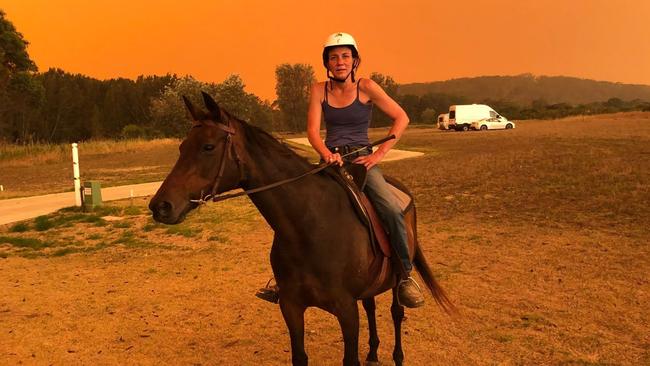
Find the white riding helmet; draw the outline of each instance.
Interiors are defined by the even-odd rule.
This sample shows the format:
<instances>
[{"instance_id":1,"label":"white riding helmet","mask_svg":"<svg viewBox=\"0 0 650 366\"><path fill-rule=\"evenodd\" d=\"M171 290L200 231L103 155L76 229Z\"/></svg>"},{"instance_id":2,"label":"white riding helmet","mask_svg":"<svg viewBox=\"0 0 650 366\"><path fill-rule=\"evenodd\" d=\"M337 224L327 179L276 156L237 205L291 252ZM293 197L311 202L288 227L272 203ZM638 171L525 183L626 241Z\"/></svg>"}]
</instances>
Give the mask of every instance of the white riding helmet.
<instances>
[{"instance_id":1,"label":"white riding helmet","mask_svg":"<svg viewBox=\"0 0 650 366\"><path fill-rule=\"evenodd\" d=\"M339 33L334 33L329 36L325 41L324 48L338 46L352 46L358 53L358 47L356 42L354 38L348 33L338 32Z\"/></svg>"},{"instance_id":2,"label":"white riding helmet","mask_svg":"<svg viewBox=\"0 0 650 366\"><path fill-rule=\"evenodd\" d=\"M323 47L322 60L325 67L327 70L328 56L329 49L333 47L344 46L349 46L352 50L352 55L355 59L350 73L344 79L340 79L330 76L330 72L328 68L327 75L330 80L340 82L344 82L350 75L353 82L355 81L355 72L360 63L360 59L357 44L354 38L348 33L338 32L330 35L326 40Z\"/></svg>"}]
</instances>

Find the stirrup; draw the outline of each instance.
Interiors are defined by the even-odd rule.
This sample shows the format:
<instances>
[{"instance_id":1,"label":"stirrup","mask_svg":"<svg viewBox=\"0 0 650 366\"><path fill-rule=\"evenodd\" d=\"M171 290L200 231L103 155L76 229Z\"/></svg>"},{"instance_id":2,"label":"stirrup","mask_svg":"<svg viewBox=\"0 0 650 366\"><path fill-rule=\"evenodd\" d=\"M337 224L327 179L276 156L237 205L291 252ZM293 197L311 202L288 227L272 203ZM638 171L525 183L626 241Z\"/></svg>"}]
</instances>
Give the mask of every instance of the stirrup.
<instances>
[{"instance_id":1,"label":"stirrup","mask_svg":"<svg viewBox=\"0 0 650 366\"><path fill-rule=\"evenodd\" d=\"M399 281L399 285L400 285L405 282L411 282L417 287L420 292L422 292L421 288L415 279L413 279L413 277L409 275L408 277ZM268 287L268 282L267 285Z\"/></svg>"},{"instance_id":2,"label":"stirrup","mask_svg":"<svg viewBox=\"0 0 650 366\"><path fill-rule=\"evenodd\" d=\"M255 296L266 301L277 304L279 301L279 287L275 284L271 285L271 282L275 279L272 277L267 283L265 287L261 288L256 292Z\"/></svg>"},{"instance_id":3,"label":"stirrup","mask_svg":"<svg viewBox=\"0 0 650 366\"><path fill-rule=\"evenodd\" d=\"M424 303L424 299L421 288L415 279L410 276L407 278L399 281L398 288L397 286L398 291L397 296L397 302L400 306L404 306L410 308L414 308L421 307ZM401 292L402 286L409 282L415 285L418 292L415 298L409 298L407 297L403 299L401 297L402 293Z\"/></svg>"}]
</instances>

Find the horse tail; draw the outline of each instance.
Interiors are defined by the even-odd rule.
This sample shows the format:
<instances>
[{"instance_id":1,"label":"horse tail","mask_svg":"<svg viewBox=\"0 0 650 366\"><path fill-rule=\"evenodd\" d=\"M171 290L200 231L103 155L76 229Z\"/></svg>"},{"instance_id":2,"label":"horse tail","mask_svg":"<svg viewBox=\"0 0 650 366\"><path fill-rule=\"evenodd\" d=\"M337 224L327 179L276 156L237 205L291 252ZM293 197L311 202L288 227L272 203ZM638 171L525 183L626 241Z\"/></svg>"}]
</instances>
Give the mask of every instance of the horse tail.
<instances>
[{"instance_id":1,"label":"horse tail","mask_svg":"<svg viewBox=\"0 0 650 366\"><path fill-rule=\"evenodd\" d=\"M448 297L445 292L435 279L434 275L429 266L422 250L419 245L416 245L415 254L413 262L418 272L426 285L429 289L433 297L440 307L449 315L454 315L458 313L457 309Z\"/></svg>"}]
</instances>

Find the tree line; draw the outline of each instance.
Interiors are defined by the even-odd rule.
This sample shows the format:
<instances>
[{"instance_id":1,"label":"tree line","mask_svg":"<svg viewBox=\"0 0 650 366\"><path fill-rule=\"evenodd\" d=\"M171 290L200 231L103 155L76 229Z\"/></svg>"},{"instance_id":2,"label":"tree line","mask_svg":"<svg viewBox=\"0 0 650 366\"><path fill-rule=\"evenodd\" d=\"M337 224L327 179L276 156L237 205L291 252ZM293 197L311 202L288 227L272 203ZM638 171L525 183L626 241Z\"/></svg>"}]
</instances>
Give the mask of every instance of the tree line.
<instances>
[{"instance_id":1,"label":"tree line","mask_svg":"<svg viewBox=\"0 0 650 366\"><path fill-rule=\"evenodd\" d=\"M234 74L219 83L209 83L197 80L191 76L166 75L162 76L141 76L133 80L123 78L100 80L54 68L40 73L26 51L27 42L0 9L0 143L68 142L102 138L163 137L180 137L186 134L190 122L180 96L185 95L199 103L201 90L209 93L227 110L239 118L270 131L305 131L310 85L316 80L313 67L303 64L282 64L275 68L277 100L270 102L245 91L245 84L239 75ZM420 95L399 93L399 85L388 75L373 73L369 76L403 107L413 123L435 123L437 115L446 112L452 104L486 103L509 119L555 118L578 114L591 114L633 110L650 110L650 103L639 100L628 101L612 98L605 102L573 105L566 103L549 104L542 99L535 100L527 106L504 100L470 100L466 97L433 92ZM372 127L387 126L392 121L376 108L372 115Z\"/></svg>"},{"instance_id":2,"label":"tree line","mask_svg":"<svg viewBox=\"0 0 650 366\"><path fill-rule=\"evenodd\" d=\"M197 80L191 76L166 75L162 76L141 76L134 80L123 78L100 80L54 68L40 73L27 53L28 43L0 9L0 143L67 142L100 138L184 136L189 125L189 120L181 99L182 94L199 102L201 90L209 93L227 110L239 118L268 130L285 131L304 131L306 124L307 98L310 85L316 80L311 66L302 64L283 64L276 67L276 101L269 102L245 91L245 84L239 75L234 74L219 83L208 83Z\"/></svg>"}]
</instances>

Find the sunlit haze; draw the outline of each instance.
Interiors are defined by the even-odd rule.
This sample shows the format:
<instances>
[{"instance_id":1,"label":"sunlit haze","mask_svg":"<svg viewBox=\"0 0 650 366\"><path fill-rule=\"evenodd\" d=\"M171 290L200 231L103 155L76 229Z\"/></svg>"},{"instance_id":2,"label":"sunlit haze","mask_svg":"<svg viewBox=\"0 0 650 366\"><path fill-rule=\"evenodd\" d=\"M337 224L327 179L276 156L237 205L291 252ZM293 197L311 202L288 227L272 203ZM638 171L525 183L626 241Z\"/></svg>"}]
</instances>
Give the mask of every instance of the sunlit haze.
<instances>
[{"instance_id":1,"label":"sunlit haze","mask_svg":"<svg viewBox=\"0 0 650 366\"><path fill-rule=\"evenodd\" d=\"M322 43L328 34L340 31L349 32L357 38L362 59L360 75L375 71L390 75L399 83L435 81L461 77L531 73L538 75L559 75L636 84L650 84L650 0L574 0L418 1L332 1L304 2L283 0L279 1L171 1L3 0L0 6L29 43L28 51L42 72L54 66L72 73L80 73L100 79L171 73L182 75L190 74L203 81L220 82L230 74L239 74L247 86L247 90L265 99L275 99L275 66L282 63L307 63L313 65L319 80L325 76L320 59Z\"/></svg>"}]
</instances>

